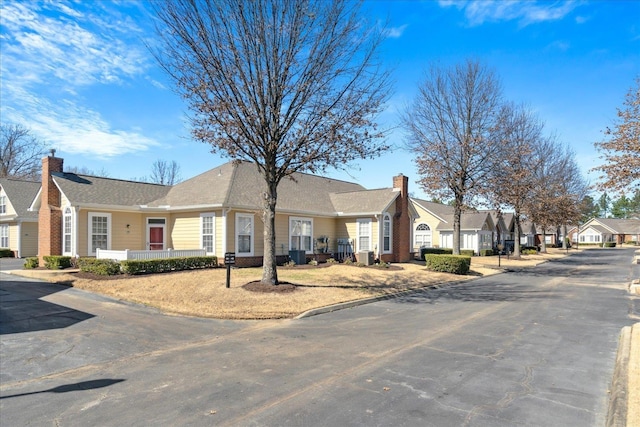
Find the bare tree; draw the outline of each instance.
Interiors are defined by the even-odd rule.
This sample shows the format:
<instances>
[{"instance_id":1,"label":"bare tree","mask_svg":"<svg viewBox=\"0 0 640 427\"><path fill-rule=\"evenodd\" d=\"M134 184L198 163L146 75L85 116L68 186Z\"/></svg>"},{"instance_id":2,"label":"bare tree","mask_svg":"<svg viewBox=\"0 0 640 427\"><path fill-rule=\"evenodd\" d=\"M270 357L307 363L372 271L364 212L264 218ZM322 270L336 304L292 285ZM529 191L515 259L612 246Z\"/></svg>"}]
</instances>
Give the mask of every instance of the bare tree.
<instances>
[{"instance_id":1,"label":"bare tree","mask_svg":"<svg viewBox=\"0 0 640 427\"><path fill-rule=\"evenodd\" d=\"M386 147L374 121L388 96L388 75L377 62L376 53L384 35L382 28L364 23L359 13L360 3L346 0L168 0L153 4L158 18L157 32L164 43L154 53L158 61L172 79L191 110L192 134L196 140L210 144L213 150L236 160L246 160L254 163L264 179L264 199L262 217L264 224L264 258L262 283L277 284L275 237L275 214L278 184L296 171L323 171L329 168L344 168L350 161L376 156Z\"/></svg>"},{"instance_id":2,"label":"bare tree","mask_svg":"<svg viewBox=\"0 0 640 427\"><path fill-rule=\"evenodd\" d=\"M32 135L29 129L19 124L0 124L0 177L7 177L23 179L38 180L40 175L41 167L41 159L46 155L45 144Z\"/></svg>"},{"instance_id":3,"label":"bare tree","mask_svg":"<svg viewBox=\"0 0 640 427\"><path fill-rule=\"evenodd\" d=\"M453 254L460 254L460 226L461 214L466 205L472 205L476 197L486 193L496 144L491 135L495 130L501 99L501 86L494 72L477 62L469 60L448 69L433 66L429 69L414 102L404 112L402 122L408 133L407 147L415 153L418 172L421 177L419 183L426 193L441 199L454 198L454 217Z\"/></svg>"},{"instance_id":4,"label":"bare tree","mask_svg":"<svg viewBox=\"0 0 640 427\"><path fill-rule=\"evenodd\" d=\"M180 167L175 160L169 161L157 159L153 164L151 172L150 181L154 183L166 185L173 185L181 181L180 171Z\"/></svg>"},{"instance_id":5,"label":"bare tree","mask_svg":"<svg viewBox=\"0 0 640 427\"><path fill-rule=\"evenodd\" d=\"M543 122L524 106L518 106L508 102L501 108L499 119L494 138L500 142L498 154L494 160L491 184L491 198L496 205L513 209L514 213L514 241L515 241L513 257L520 258L520 244L521 218L528 200L533 196L536 178L534 172L538 167L541 159L535 155L535 147L543 138Z\"/></svg>"},{"instance_id":6,"label":"bare tree","mask_svg":"<svg viewBox=\"0 0 640 427\"><path fill-rule=\"evenodd\" d=\"M69 167L65 167L65 172L74 174L94 176L101 177L110 177L110 173L103 168L97 171L90 169L85 166L80 167L76 166L71 166Z\"/></svg>"},{"instance_id":7,"label":"bare tree","mask_svg":"<svg viewBox=\"0 0 640 427\"><path fill-rule=\"evenodd\" d=\"M608 127L603 133L610 139L594 143L595 147L604 154L600 157L607 162L593 169L602 173L600 177L601 181L598 186L600 190L612 190L617 192L634 191L640 187L640 76L635 79L636 87L630 89L626 96L623 109L617 109L618 118L614 123L613 129Z\"/></svg>"}]
</instances>

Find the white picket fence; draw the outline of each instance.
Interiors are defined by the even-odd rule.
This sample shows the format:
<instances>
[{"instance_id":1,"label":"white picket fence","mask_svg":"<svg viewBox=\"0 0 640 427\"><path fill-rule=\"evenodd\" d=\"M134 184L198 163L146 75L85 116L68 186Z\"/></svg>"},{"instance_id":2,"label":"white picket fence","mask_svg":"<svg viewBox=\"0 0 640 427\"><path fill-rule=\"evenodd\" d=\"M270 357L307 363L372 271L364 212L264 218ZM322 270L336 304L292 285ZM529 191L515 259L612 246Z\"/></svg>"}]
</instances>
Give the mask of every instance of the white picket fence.
<instances>
[{"instance_id":1,"label":"white picket fence","mask_svg":"<svg viewBox=\"0 0 640 427\"><path fill-rule=\"evenodd\" d=\"M172 258L187 257L206 256L206 251L203 249L177 250L170 249L164 250L106 250L96 249L96 258L101 259L110 259L118 261L127 260L144 260L157 259Z\"/></svg>"}]
</instances>

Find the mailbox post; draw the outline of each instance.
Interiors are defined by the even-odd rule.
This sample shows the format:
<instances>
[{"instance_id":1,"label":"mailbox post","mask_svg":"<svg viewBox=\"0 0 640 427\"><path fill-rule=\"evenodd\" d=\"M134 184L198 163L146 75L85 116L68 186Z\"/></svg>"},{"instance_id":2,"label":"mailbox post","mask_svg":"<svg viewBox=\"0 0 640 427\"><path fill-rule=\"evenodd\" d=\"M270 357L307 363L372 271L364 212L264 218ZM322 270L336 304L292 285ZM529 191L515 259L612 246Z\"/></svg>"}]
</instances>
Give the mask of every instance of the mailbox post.
<instances>
[{"instance_id":1,"label":"mailbox post","mask_svg":"<svg viewBox=\"0 0 640 427\"><path fill-rule=\"evenodd\" d=\"M227 271L226 280L226 288L230 288L230 278L231 266L236 264L235 263L235 253L233 252L226 252L224 260Z\"/></svg>"}]
</instances>

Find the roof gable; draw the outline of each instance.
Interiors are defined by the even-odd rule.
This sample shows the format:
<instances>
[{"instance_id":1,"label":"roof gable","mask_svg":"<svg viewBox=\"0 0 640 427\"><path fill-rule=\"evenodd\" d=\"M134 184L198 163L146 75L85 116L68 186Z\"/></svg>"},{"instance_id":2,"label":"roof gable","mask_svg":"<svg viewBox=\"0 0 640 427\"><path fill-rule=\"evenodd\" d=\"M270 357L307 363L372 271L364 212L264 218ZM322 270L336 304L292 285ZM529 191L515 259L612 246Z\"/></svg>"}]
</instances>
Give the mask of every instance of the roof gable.
<instances>
[{"instance_id":1,"label":"roof gable","mask_svg":"<svg viewBox=\"0 0 640 427\"><path fill-rule=\"evenodd\" d=\"M6 178L0 178L0 185L4 191L10 204L16 212L18 218L30 218L34 219L38 216L37 212L28 210L39 191L41 183L36 181L29 181Z\"/></svg>"}]
</instances>

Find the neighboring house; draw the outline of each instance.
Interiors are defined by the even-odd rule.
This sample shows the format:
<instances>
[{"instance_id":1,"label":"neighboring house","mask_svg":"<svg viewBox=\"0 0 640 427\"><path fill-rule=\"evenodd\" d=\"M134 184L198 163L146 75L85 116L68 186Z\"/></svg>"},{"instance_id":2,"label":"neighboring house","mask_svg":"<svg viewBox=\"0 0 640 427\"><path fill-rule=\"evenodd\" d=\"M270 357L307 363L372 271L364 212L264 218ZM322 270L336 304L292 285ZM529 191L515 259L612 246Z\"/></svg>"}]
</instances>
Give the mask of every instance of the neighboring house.
<instances>
[{"instance_id":1,"label":"neighboring house","mask_svg":"<svg viewBox=\"0 0 640 427\"><path fill-rule=\"evenodd\" d=\"M217 255L221 261L225 253L234 251L237 266L255 266L263 264L263 226L261 214L264 198L264 182L255 165L247 162L228 163L173 186L160 185L64 173L62 158L48 157L43 160L42 187L32 204L32 209L39 210L40 242L38 255L59 254L74 256L95 256L97 249L118 250L205 249L208 254ZM290 179L286 178L279 184L276 214L276 256L287 257L290 250L304 251L309 256L323 252L327 257L339 250L349 256L367 250L383 261L404 262L410 259L412 218L417 216L408 199L408 178L402 175L393 177L393 188L367 190L358 184L301 173L294 173Z\"/></svg>"},{"instance_id":2,"label":"neighboring house","mask_svg":"<svg viewBox=\"0 0 640 427\"><path fill-rule=\"evenodd\" d=\"M441 244L440 238L440 234L437 230L438 225L446 220L449 216L453 215L453 207L448 205L412 198L410 200L417 214L413 224L413 252L420 254L420 247L448 247Z\"/></svg>"},{"instance_id":3,"label":"neighboring house","mask_svg":"<svg viewBox=\"0 0 640 427\"><path fill-rule=\"evenodd\" d=\"M478 255L482 249L493 249L496 232L496 228L490 213L486 211L481 211L477 212L464 212L461 217L460 232L460 250L472 250ZM440 243L443 248L453 248L453 215L446 215L444 221L437 226L437 230L440 235Z\"/></svg>"},{"instance_id":4,"label":"neighboring house","mask_svg":"<svg viewBox=\"0 0 640 427\"><path fill-rule=\"evenodd\" d=\"M558 228L550 227L544 229L536 230L535 238L534 243L535 241L535 246L541 245L543 240L547 246L551 246L556 245L559 241L561 244L561 240L558 232Z\"/></svg>"},{"instance_id":5,"label":"neighboring house","mask_svg":"<svg viewBox=\"0 0 640 427\"><path fill-rule=\"evenodd\" d=\"M535 224L527 219L521 217L520 222L520 245L525 246L536 246L536 236L537 234ZM516 224L514 219L511 229L511 233L515 238L515 228Z\"/></svg>"},{"instance_id":6,"label":"neighboring house","mask_svg":"<svg viewBox=\"0 0 640 427\"><path fill-rule=\"evenodd\" d=\"M10 249L16 257L20 258L34 256L38 254L38 218L37 213L27 210L40 188L40 182L27 181L8 178L0 178L0 248Z\"/></svg>"},{"instance_id":7,"label":"neighboring house","mask_svg":"<svg viewBox=\"0 0 640 427\"><path fill-rule=\"evenodd\" d=\"M640 220L634 219L600 218L592 218L583 225L570 229L568 234L572 242L576 243L593 244L600 244L606 242L614 242L618 244L625 243L631 243L638 244L640 241Z\"/></svg>"},{"instance_id":8,"label":"neighboring house","mask_svg":"<svg viewBox=\"0 0 640 427\"><path fill-rule=\"evenodd\" d=\"M453 248L453 222L454 208L449 205L413 198L410 199L417 214L413 224L413 253L419 253L421 247ZM512 239L509 227L504 221L505 217L512 223L514 214L502 214L495 210L484 210L482 211L464 211L461 216L461 249L471 249L478 255L482 249L495 249L499 243L504 244L507 240Z\"/></svg>"}]
</instances>

